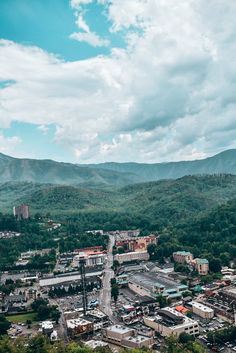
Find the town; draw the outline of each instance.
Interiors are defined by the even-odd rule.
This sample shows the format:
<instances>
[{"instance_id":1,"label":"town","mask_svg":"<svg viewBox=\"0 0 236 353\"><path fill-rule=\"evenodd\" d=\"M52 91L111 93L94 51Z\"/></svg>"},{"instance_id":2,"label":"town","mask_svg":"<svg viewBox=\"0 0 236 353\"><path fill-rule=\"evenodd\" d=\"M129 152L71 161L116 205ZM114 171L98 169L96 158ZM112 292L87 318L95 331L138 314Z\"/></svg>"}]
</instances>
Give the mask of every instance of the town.
<instances>
[{"instance_id":1,"label":"town","mask_svg":"<svg viewBox=\"0 0 236 353\"><path fill-rule=\"evenodd\" d=\"M19 337L31 337L40 332L53 342L61 340L65 342L78 341L93 349L97 347L109 347L114 353L119 352L120 348L139 348L146 347L161 351L169 337L174 337L184 341L193 339L200 343L209 351L236 352L234 343L236 332L236 270L232 267L222 267L214 278L210 277L209 261L205 258L195 258L190 251L182 250L173 252L171 256L161 261L152 260L152 254L159 245L159 233L144 234L138 229L105 231L101 230L86 230L87 236L102 237L107 240L106 246L97 245L80 248L75 248L70 251L62 251L58 248L47 248L22 252L15 262L13 270L2 271L0 279L0 313L6 324L6 333L13 340ZM44 271L31 267L33 259L45 259L49 262L50 256L55 258L54 265L47 267ZM29 206L22 205L13 210L17 221L30 219ZM55 232L62 227L60 223L48 220L47 232ZM5 230L9 235L10 231Z\"/></svg>"}]
</instances>

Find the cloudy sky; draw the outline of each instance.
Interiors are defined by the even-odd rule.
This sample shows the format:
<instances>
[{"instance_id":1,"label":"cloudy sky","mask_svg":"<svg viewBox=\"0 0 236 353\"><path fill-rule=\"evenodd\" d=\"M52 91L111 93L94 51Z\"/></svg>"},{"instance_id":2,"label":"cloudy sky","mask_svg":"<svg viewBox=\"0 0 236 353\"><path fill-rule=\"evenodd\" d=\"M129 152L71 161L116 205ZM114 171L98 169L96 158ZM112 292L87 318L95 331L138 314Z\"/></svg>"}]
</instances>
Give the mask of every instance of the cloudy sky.
<instances>
[{"instance_id":1,"label":"cloudy sky","mask_svg":"<svg viewBox=\"0 0 236 353\"><path fill-rule=\"evenodd\" d=\"M203 158L229 148L236 148L236 0L59 0L1 0L0 8L0 151L17 157L46 158L81 163L117 161L157 162Z\"/></svg>"}]
</instances>

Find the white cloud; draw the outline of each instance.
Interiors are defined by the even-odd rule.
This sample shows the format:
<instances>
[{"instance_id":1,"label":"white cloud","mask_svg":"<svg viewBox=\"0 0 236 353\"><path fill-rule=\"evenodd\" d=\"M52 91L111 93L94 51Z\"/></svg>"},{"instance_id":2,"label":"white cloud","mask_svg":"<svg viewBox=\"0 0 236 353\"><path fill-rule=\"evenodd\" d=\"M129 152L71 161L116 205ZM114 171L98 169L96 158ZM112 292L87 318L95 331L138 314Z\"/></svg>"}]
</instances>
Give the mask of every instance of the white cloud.
<instances>
[{"instance_id":1,"label":"white cloud","mask_svg":"<svg viewBox=\"0 0 236 353\"><path fill-rule=\"evenodd\" d=\"M87 24L82 15L76 11L75 13L76 19L76 24L79 29L83 30L83 32L79 31L80 32L74 32L70 34L69 38L80 42L85 42L90 45L96 47L104 47L109 46L110 42L109 40L101 38L97 33L91 31L88 24Z\"/></svg>"},{"instance_id":2,"label":"white cloud","mask_svg":"<svg viewBox=\"0 0 236 353\"><path fill-rule=\"evenodd\" d=\"M75 9L79 9L81 5L86 5L93 2L93 0L71 0L70 3L72 8Z\"/></svg>"},{"instance_id":3,"label":"white cloud","mask_svg":"<svg viewBox=\"0 0 236 353\"><path fill-rule=\"evenodd\" d=\"M36 128L43 133L45 136L49 130L48 126L44 125L40 125Z\"/></svg>"},{"instance_id":4,"label":"white cloud","mask_svg":"<svg viewBox=\"0 0 236 353\"><path fill-rule=\"evenodd\" d=\"M236 87L236 63L232 59L236 49L236 24L234 20L236 2L232 0L209 0L206 5L205 0L134 0L126 1L110 0L105 5L113 31L119 31L126 36L127 48L113 48L111 56L101 56L81 61L65 62L35 47L26 46L2 40L0 44L0 80L15 80L16 83L0 90L1 109L4 113L0 117L0 126L7 126L11 121L16 120L44 125L53 124L57 126L55 140L73 150L80 161L87 162L110 160L132 160L148 162L195 158L218 152L229 147L236 147L236 105L235 101ZM89 27L82 17L79 24L83 35L91 34Z\"/></svg>"},{"instance_id":5,"label":"white cloud","mask_svg":"<svg viewBox=\"0 0 236 353\"><path fill-rule=\"evenodd\" d=\"M75 32L70 35L70 38L76 40L80 42L85 42L94 47L102 47L107 46L111 43L107 40L103 39L95 33L91 32Z\"/></svg>"},{"instance_id":6,"label":"white cloud","mask_svg":"<svg viewBox=\"0 0 236 353\"><path fill-rule=\"evenodd\" d=\"M77 19L76 23L78 27L79 28L85 31L86 32L90 32L90 29L88 25L83 18L82 15L79 15Z\"/></svg>"},{"instance_id":7,"label":"white cloud","mask_svg":"<svg viewBox=\"0 0 236 353\"><path fill-rule=\"evenodd\" d=\"M0 131L0 152L6 154L14 154L15 152L16 147L22 142L20 138L16 136L10 137L5 137Z\"/></svg>"}]
</instances>

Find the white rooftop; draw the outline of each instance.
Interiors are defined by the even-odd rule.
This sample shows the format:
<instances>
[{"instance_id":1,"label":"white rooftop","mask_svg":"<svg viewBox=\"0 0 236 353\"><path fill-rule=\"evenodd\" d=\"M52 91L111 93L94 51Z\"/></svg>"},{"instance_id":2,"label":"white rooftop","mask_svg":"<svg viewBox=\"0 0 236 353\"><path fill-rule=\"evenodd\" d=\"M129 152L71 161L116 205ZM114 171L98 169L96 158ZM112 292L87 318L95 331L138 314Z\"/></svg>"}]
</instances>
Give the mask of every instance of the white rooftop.
<instances>
[{"instance_id":1,"label":"white rooftop","mask_svg":"<svg viewBox=\"0 0 236 353\"><path fill-rule=\"evenodd\" d=\"M80 318L76 319L71 319L66 321L67 325L67 327L73 329L79 326L81 326L91 324L91 321L90 321L83 319Z\"/></svg>"},{"instance_id":2,"label":"white rooftop","mask_svg":"<svg viewBox=\"0 0 236 353\"><path fill-rule=\"evenodd\" d=\"M214 310L209 307L202 304L198 302L192 301L190 304L194 307L199 309L205 312L212 313Z\"/></svg>"},{"instance_id":3,"label":"white rooftop","mask_svg":"<svg viewBox=\"0 0 236 353\"><path fill-rule=\"evenodd\" d=\"M53 323L50 321L43 321L42 324L42 329L53 329Z\"/></svg>"},{"instance_id":4,"label":"white rooftop","mask_svg":"<svg viewBox=\"0 0 236 353\"><path fill-rule=\"evenodd\" d=\"M123 333L127 333L131 331L134 331L130 328L125 326L117 325L113 325L109 327L108 326L107 330L123 334Z\"/></svg>"}]
</instances>

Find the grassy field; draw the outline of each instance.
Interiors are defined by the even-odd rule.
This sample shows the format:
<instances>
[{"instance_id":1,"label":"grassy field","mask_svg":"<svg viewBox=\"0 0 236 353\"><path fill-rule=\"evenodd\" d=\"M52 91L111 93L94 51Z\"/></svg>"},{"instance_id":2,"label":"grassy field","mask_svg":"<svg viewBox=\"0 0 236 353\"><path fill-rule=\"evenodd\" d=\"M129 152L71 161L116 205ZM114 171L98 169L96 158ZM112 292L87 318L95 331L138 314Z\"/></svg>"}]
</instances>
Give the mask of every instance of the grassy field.
<instances>
[{"instance_id":1,"label":"grassy field","mask_svg":"<svg viewBox=\"0 0 236 353\"><path fill-rule=\"evenodd\" d=\"M36 318L36 313L26 313L28 314L11 315L10 315L6 317L10 322L15 323L26 323L27 320L31 320L32 322L32 323L36 321L37 321Z\"/></svg>"}]
</instances>

